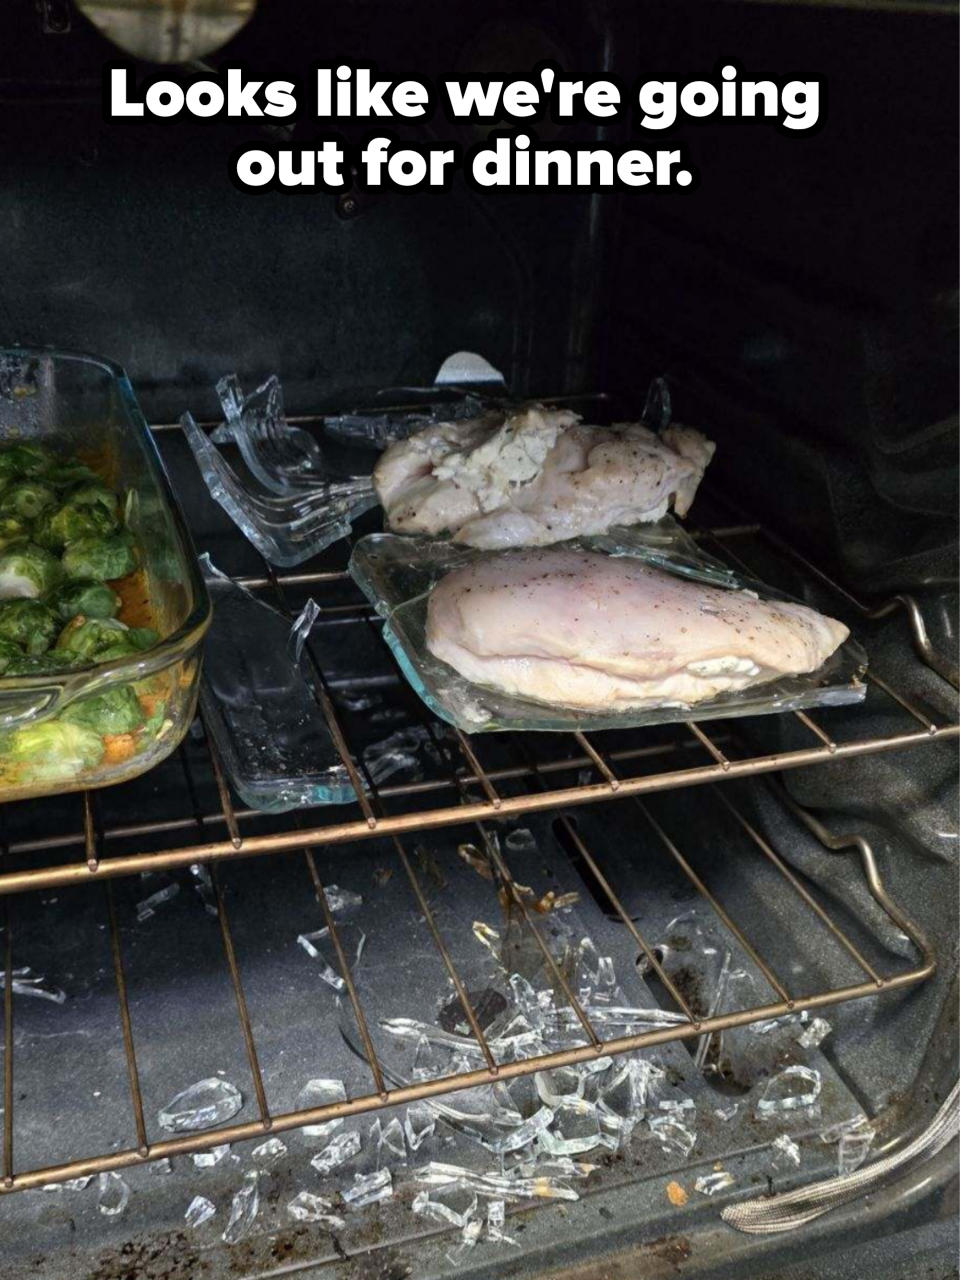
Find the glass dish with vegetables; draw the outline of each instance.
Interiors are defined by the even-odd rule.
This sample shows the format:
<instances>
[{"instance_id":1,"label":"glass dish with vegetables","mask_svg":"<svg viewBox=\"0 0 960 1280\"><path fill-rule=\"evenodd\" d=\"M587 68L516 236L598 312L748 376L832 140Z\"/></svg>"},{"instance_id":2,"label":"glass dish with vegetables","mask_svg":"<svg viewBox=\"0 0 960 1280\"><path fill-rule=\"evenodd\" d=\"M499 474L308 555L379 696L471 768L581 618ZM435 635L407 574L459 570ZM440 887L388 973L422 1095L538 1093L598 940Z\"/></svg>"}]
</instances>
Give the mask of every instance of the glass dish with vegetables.
<instances>
[{"instance_id":1,"label":"glass dish with vegetables","mask_svg":"<svg viewBox=\"0 0 960 1280\"><path fill-rule=\"evenodd\" d=\"M124 373L108 362L72 353L16 350L0 351L0 801L111 784L140 774L170 753L180 741L195 711L202 637L209 623L209 600L189 541L146 426Z\"/></svg>"}]
</instances>

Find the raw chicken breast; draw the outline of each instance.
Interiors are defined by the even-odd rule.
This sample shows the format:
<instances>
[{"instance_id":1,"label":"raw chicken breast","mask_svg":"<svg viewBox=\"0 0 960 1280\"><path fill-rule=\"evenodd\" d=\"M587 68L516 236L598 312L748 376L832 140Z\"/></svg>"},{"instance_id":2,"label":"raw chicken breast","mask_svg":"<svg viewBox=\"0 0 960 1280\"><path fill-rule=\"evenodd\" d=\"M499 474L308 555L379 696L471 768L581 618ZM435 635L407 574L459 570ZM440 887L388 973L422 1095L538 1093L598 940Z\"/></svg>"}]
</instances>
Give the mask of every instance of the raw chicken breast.
<instances>
[{"instance_id":1,"label":"raw chicken breast","mask_svg":"<svg viewBox=\"0 0 960 1280\"><path fill-rule=\"evenodd\" d=\"M761 601L752 592L721 589L670 575L639 560L561 549L509 552L479 560L442 578L428 600L426 635L428 649L468 680L536 701L567 707L611 711L650 706L687 706L786 675L816 671L849 634L845 625L800 604Z\"/></svg>"},{"instance_id":2,"label":"raw chicken breast","mask_svg":"<svg viewBox=\"0 0 960 1280\"><path fill-rule=\"evenodd\" d=\"M583 425L575 413L535 406L502 420L495 415L432 426L388 448L375 468L374 481L390 527L398 532L430 534L452 532L456 542L483 548L546 545L581 535L601 533L612 527L661 519L672 503L679 515L685 515L716 446L692 429L673 424L659 437L641 424L619 424L610 428Z\"/></svg>"}]
</instances>

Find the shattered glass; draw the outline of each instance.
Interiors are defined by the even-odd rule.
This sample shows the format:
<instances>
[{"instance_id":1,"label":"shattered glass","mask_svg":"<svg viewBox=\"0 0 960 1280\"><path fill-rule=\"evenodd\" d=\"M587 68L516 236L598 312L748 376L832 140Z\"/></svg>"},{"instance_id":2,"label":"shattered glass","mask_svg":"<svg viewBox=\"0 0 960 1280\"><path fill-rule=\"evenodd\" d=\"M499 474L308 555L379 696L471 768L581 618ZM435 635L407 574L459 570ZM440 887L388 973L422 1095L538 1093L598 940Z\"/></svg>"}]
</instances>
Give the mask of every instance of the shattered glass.
<instances>
[{"instance_id":1,"label":"shattered glass","mask_svg":"<svg viewBox=\"0 0 960 1280\"><path fill-rule=\"evenodd\" d=\"M551 1107L556 1107L563 1103L580 1099L583 1095L585 1082L583 1073L575 1067L561 1067L539 1072L534 1077L536 1089L543 1103Z\"/></svg>"},{"instance_id":2,"label":"shattered glass","mask_svg":"<svg viewBox=\"0 0 960 1280\"><path fill-rule=\"evenodd\" d=\"M697 1178L694 1184L694 1190L707 1196L713 1196L733 1186L735 1181L732 1175L727 1171L716 1171Z\"/></svg>"},{"instance_id":3,"label":"shattered glass","mask_svg":"<svg viewBox=\"0 0 960 1280\"><path fill-rule=\"evenodd\" d=\"M193 1198L188 1206L184 1216L187 1226L191 1228L197 1228L216 1214L216 1207L208 1198L198 1195Z\"/></svg>"},{"instance_id":4,"label":"shattered glass","mask_svg":"<svg viewBox=\"0 0 960 1280\"><path fill-rule=\"evenodd\" d=\"M345 1219L331 1213L332 1207L331 1201L307 1191L300 1191L287 1205L287 1211L290 1216L298 1221L322 1224L334 1228L341 1228L345 1226Z\"/></svg>"},{"instance_id":5,"label":"shattered glass","mask_svg":"<svg viewBox=\"0 0 960 1280\"><path fill-rule=\"evenodd\" d=\"M253 1149L251 1155L253 1162L262 1168L266 1168L276 1163L285 1157L287 1153L287 1149L284 1143L275 1136L268 1139Z\"/></svg>"},{"instance_id":6,"label":"shattered glass","mask_svg":"<svg viewBox=\"0 0 960 1280\"><path fill-rule=\"evenodd\" d=\"M648 1120L650 1130L666 1153L679 1156L685 1159L689 1156L695 1146L697 1134L694 1128L682 1117L684 1113L678 1111L651 1115Z\"/></svg>"},{"instance_id":7,"label":"shattered glass","mask_svg":"<svg viewBox=\"0 0 960 1280\"><path fill-rule=\"evenodd\" d=\"M378 1166L385 1154L394 1157L397 1161L405 1163L407 1157L403 1128L400 1120L396 1117L391 1118L384 1126L378 1117L370 1127L370 1138L376 1149Z\"/></svg>"},{"instance_id":8,"label":"shattered glass","mask_svg":"<svg viewBox=\"0 0 960 1280\"><path fill-rule=\"evenodd\" d=\"M219 1164L230 1152L230 1144L223 1144L214 1147L207 1151L193 1153L192 1160L194 1167L200 1169L213 1167Z\"/></svg>"},{"instance_id":9,"label":"shattered glass","mask_svg":"<svg viewBox=\"0 0 960 1280\"><path fill-rule=\"evenodd\" d=\"M237 1114L242 1105L242 1095L229 1081L213 1076L199 1081L177 1094L158 1114L158 1122L161 1128L173 1132L185 1132L205 1129L223 1124Z\"/></svg>"},{"instance_id":10,"label":"shattered glass","mask_svg":"<svg viewBox=\"0 0 960 1280\"><path fill-rule=\"evenodd\" d=\"M772 1118L784 1112L806 1109L815 1105L819 1097L822 1085L820 1073L811 1068L796 1063L786 1067L768 1080L763 1093L757 1103L756 1111L759 1118Z\"/></svg>"},{"instance_id":11,"label":"shattered glass","mask_svg":"<svg viewBox=\"0 0 960 1280\"><path fill-rule=\"evenodd\" d=\"M67 998L64 991L50 982L42 975L34 974L29 965L12 969L12 989L14 995L34 997L42 999L58 1004L63 1004ZM0 970L0 991L5 987L5 973Z\"/></svg>"},{"instance_id":12,"label":"shattered glass","mask_svg":"<svg viewBox=\"0 0 960 1280\"><path fill-rule=\"evenodd\" d=\"M838 1145L838 1174L852 1173L863 1164L876 1138L876 1131L865 1115L861 1114L822 1131L820 1137L823 1142Z\"/></svg>"},{"instance_id":13,"label":"shattered glass","mask_svg":"<svg viewBox=\"0 0 960 1280\"><path fill-rule=\"evenodd\" d=\"M121 1215L127 1206L130 1196L130 1188L119 1174L111 1171L98 1174L98 1193L97 1206L101 1214L112 1217Z\"/></svg>"},{"instance_id":14,"label":"shattered glass","mask_svg":"<svg viewBox=\"0 0 960 1280\"><path fill-rule=\"evenodd\" d=\"M403 1126L407 1144L411 1152L417 1151L425 1140L429 1139L434 1134L436 1126L435 1114L429 1106L423 1103L413 1103L408 1106L404 1117Z\"/></svg>"},{"instance_id":15,"label":"shattered glass","mask_svg":"<svg viewBox=\"0 0 960 1280\"><path fill-rule=\"evenodd\" d=\"M260 1198L259 1186L260 1174L255 1170L246 1172L242 1185L233 1197L227 1225L221 1237L225 1243L231 1244L236 1243L248 1235L258 1214Z\"/></svg>"},{"instance_id":16,"label":"shattered glass","mask_svg":"<svg viewBox=\"0 0 960 1280\"><path fill-rule=\"evenodd\" d=\"M346 1101L346 1092L342 1081L338 1079L329 1079L315 1078L308 1081L301 1090L298 1096L296 1109L300 1111L316 1109L335 1103ZM324 1137L332 1133L343 1124L343 1117L335 1117L328 1120L302 1126L300 1132L307 1137Z\"/></svg>"},{"instance_id":17,"label":"shattered glass","mask_svg":"<svg viewBox=\"0 0 960 1280\"><path fill-rule=\"evenodd\" d=\"M207 913L215 917L218 915L216 900L211 877L207 868L202 864L190 864L189 869L194 888Z\"/></svg>"},{"instance_id":18,"label":"shattered glass","mask_svg":"<svg viewBox=\"0 0 960 1280\"><path fill-rule=\"evenodd\" d=\"M136 903L136 918L138 923L142 923L153 916L158 908L178 895L180 891L180 884L173 882L156 891L144 899Z\"/></svg>"},{"instance_id":19,"label":"shattered glass","mask_svg":"<svg viewBox=\"0 0 960 1280\"><path fill-rule=\"evenodd\" d=\"M152 1162L148 1165L151 1174L158 1176L173 1173L173 1166L169 1158L161 1158Z\"/></svg>"},{"instance_id":20,"label":"shattered glass","mask_svg":"<svg viewBox=\"0 0 960 1280\"><path fill-rule=\"evenodd\" d=\"M805 1027L797 1039L799 1046L810 1049L818 1048L831 1032L832 1028L830 1023L821 1017L814 1017Z\"/></svg>"},{"instance_id":21,"label":"shattered glass","mask_svg":"<svg viewBox=\"0 0 960 1280\"><path fill-rule=\"evenodd\" d=\"M346 990L346 984L340 973L338 956L327 926L313 932L298 935L297 942L310 958L320 961L319 977L339 994ZM352 974L356 978L366 941L366 934L356 926L342 923L337 929L337 934Z\"/></svg>"},{"instance_id":22,"label":"shattered glass","mask_svg":"<svg viewBox=\"0 0 960 1280\"><path fill-rule=\"evenodd\" d=\"M551 1156L569 1156L586 1153L601 1143L602 1138L596 1104L581 1100L564 1103L555 1109L550 1126L539 1134L539 1147Z\"/></svg>"},{"instance_id":23,"label":"shattered glass","mask_svg":"<svg viewBox=\"0 0 960 1280\"><path fill-rule=\"evenodd\" d=\"M336 1134L333 1138L322 1150L312 1157L310 1164L318 1174L326 1175L361 1152L362 1142L360 1133L354 1129Z\"/></svg>"},{"instance_id":24,"label":"shattered glass","mask_svg":"<svg viewBox=\"0 0 960 1280\"><path fill-rule=\"evenodd\" d=\"M362 895L351 890L343 889L336 885L325 885L324 890L324 895L331 913L336 918L347 915L359 909L363 903Z\"/></svg>"},{"instance_id":25,"label":"shattered glass","mask_svg":"<svg viewBox=\"0 0 960 1280\"><path fill-rule=\"evenodd\" d=\"M553 1199L578 1200L580 1195L562 1181L547 1174L527 1176L516 1172L503 1173L493 1172L480 1173L467 1167L437 1162L431 1162L414 1172L416 1182L430 1186L444 1186L455 1184L474 1189L480 1195L490 1198L516 1199L543 1198Z\"/></svg>"},{"instance_id":26,"label":"shattered glass","mask_svg":"<svg viewBox=\"0 0 960 1280\"><path fill-rule=\"evenodd\" d=\"M369 1174L356 1174L352 1185L342 1192L342 1198L351 1208L358 1209L393 1196L392 1175L390 1169L382 1169Z\"/></svg>"},{"instance_id":27,"label":"shattered glass","mask_svg":"<svg viewBox=\"0 0 960 1280\"><path fill-rule=\"evenodd\" d=\"M780 1168L797 1167L801 1164L801 1151L799 1145L788 1134L781 1134L772 1142L771 1147L774 1167Z\"/></svg>"},{"instance_id":28,"label":"shattered glass","mask_svg":"<svg viewBox=\"0 0 960 1280\"><path fill-rule=\"evenodd\" d=\"M477 1192L472 1188L454 1183L419 1192L413 1200L413 1212L436 1222L462 1228L475 1216L478 1204Z\"/></svg>"}]
</instances>

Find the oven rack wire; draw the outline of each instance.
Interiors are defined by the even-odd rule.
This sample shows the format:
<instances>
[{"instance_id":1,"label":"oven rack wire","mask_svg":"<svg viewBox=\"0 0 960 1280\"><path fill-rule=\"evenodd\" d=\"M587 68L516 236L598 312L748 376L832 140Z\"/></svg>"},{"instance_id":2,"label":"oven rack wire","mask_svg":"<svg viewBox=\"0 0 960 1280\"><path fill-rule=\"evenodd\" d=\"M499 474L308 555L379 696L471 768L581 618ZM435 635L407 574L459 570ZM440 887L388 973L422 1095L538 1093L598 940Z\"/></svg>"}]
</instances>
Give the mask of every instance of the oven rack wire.
<instances>
[{"instance_id":1,"label":"oven rack wire","mask_svg":"<svg viewBox=\"0 0 960 1280\"><path fill-rule=\"evenodd\" d=\"M378 788L344 736L321 666L308 644L317 679L317 696L342 760L357 790L360 817L319 827L297 814L298 829L244 837L243 824L255 814L235 807L208 734L206 740L221 810L204 814L196 804L190 817L118 827L103 819L110 796L81 795L82 829L0 847L0 867L13 855L44 854L81 846L84 860L0 872L0 894L5 897L3 1123L0 1191L9 1192L112 1170L379 1109L609 1055L623 1054L914 986L933 975L937 959L923 932L887 894L871 846L861 834L834 836L812 815L785 799L799 821L829 850L855 849L869 894L916 948L916 963L893 973L881 972L730 797L726 781L956 737L960 724L936 724L922 708L874 673L866 679L907 717L910 726L897 734L838 742L806 712L793 713L813 741L809 747L765 756L729 758L724 736L708 734L693 721L678 727L687 737L665 745L640 745L605 754L583 734L575 734L575 755L539 762L516 734L520 765L487 771L467 735L456 732L452 740L458 757L448 754L449 778ZM13 981L16 938L10 909L11 895L30 889L99 881L104 896L135 1140L125 1148L39 1169L18 1169L15 1160L15 1070ZM196 864L206 864L260 1119L149 1142L111 879ZM334 949L368 1064L371 1091L322 1107L276 1114L269 1109L257 1043L220 879L222 860L280 853L302 856ZM441 958L485 1063L479 1070L389 1088L316 862L316 847L389 836L393 853L418 902L423 924ZM404 841L434 827L475 826L496 876L490 892L506 893L518 921L542 953L547 970L583 1031L583 1043L534 1058L497 1062ZM530 908L513 881L508 858L490 835L490 823L535 810L556 810L567 835L600 890L611 914L620 920L662 983L682 1021L642 1032L604 1040L552 955ZM751 1008L699 1017L669 976L603 873L601 862L566 814L573 805L627 801L653 836L662 856L672 861L762 974L775 998ZM677 837L664 828L644 801L649 793L695 785L709 786L756 852L778 872L785 894L795 894L860 970L862 981L794 992L697 872ZM950 674L927 640L919 608L907 597L871 612L796 553L789 554L869 618L904 607L919 658L939 674ZM250 589L270 589L284 609L289 588L343 581L342 571L278 574L267 564L263 577L244 579ZM629 765L689 751L706 752L710 762L632 777ZM787 549L755 524L706 531L699 535L742 564L729 545L745 535L767 537L779 551ZM146 853L104 857L111 838L172 837L173 847ZM578 768L592 769L599 781L576 787L551 787L554 775ZM180 748L187 791L196 797L188 753ZM404 803L437 799L441 802L417 812ZM497 788L508 782L523 787L518 795L502 795ZM227 840L210 840L210 827L226 828Z\"/></svg>"}]
</instances>

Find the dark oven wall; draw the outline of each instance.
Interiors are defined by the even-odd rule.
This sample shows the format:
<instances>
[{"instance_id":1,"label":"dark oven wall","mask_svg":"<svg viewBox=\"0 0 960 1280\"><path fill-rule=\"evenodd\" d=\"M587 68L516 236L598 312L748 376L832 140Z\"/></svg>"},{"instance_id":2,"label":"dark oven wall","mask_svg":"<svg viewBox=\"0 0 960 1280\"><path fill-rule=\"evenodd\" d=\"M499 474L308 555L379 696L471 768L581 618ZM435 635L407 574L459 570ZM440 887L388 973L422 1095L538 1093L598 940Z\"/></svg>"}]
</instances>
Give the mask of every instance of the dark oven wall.
<instances>
[{"instance_id":1,"label":"dark oven wall","mask_svg":"<svg viewBox=\"0 0 960 1280\"><path fill-rule=\"evenodd\" d=\"M656 370L671 373L677 417L710 430L720 442L711 478L725 493L834 566L854 588L886 591L955 576L957 464L957 29L954 15L835 8L709 4L646 6L618 38L616 65L680 80L710 76L720 59L736 61L743 79L826 77L827 119L818 132L789 134L776 128L704 122L677 131L701 170L700 188L622 200L615 287L608 328L609 385L627 390Z\"/></svg>"},{"instance_id":2,"label":"dark oven wall","mask_svg":"<svg viewBox=\"0 0 960 1280\"><path fill-rule=\"evenodd\" d=\"M34 0L12 0L17 19L0 53L0 338L62 345L109 355L127 366L149 417L169 418L186 408L212 413L214 380L232 369L248 382L277 371L283 379L288 409L306 412L364 388L430 384L444 357L461 348L483 353L519 392L551 393L591 383L598 288L590 257L600 231L587 194L477 198L459 181L450 192L357 193L345 203L330 192L237 192L228 178L234 149L288 139L293 147L309 146L319 131L303 118L288 135L275 125L172 121L128 127L102 120L101 69L120 55L67 3L68 31L52 33ZM354 3L318 8L294 0L263 0L246 30L210 60L213 65L241 64L250 76L306 78L309 67L331 61L374 62L385 75L435 76L499 69L525 72L544 57L594 73L602 62L603 34L589 6L489 4L482 7L424 3ZM391 127L390 133L422 142L433 135L470 145L481 136L470 123L450 127L439 115L421 131ZM338 131L355 141L371 129L348 125Z\"/></svg>"}]
</instances>

